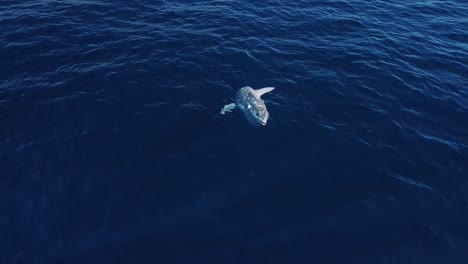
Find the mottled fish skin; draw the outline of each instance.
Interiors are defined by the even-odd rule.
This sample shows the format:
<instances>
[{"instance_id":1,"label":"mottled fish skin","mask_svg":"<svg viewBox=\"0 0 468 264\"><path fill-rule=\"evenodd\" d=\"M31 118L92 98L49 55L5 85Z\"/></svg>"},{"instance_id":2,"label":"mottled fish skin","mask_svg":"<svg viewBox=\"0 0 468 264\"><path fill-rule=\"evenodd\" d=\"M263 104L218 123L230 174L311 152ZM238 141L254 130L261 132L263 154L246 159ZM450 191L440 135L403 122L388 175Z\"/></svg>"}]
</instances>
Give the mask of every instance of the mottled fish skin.
<instances>
[{"instance_id":1,"label":"mottled fish skin","mask_svg":"<svg viewBox=\"0 0 468 264\"><path fill-rule=\"evenodd\" d=\"M237 106L241 109L244 114L249 122L254 125L259 125L266 126L269 116L269 114L263 100L258 97L254 96L254 90L250 87L247 86L242 88L237 92L236 99Z\"/></svg>"}]
</instances>

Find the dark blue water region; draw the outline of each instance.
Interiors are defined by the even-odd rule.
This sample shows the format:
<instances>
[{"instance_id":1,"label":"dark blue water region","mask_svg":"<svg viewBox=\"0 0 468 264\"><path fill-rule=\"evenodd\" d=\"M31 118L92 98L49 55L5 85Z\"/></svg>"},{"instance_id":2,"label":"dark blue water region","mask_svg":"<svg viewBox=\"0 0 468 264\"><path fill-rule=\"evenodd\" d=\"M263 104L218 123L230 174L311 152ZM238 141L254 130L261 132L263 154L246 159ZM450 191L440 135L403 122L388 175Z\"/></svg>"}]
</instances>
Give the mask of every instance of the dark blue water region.
<instances>
[{"instance_id":1,"label":"dark blue water region","mask_svg":"<svg viewBox=\"0 0 468 264\"><path fill-rule=\"evenodd\" d=\"M444 1L305 1L221 1L106 1L102 0L14 1L2 0L0 8L0 263L407 263L468 263L468 3L460 0ZM265 127L251 126L239 110L223 115L218 113L224 105L234 102L237 90L244 86L256 88L273 86L277 89L263 96L271 118Z\"/></svg>"}]
</instances>

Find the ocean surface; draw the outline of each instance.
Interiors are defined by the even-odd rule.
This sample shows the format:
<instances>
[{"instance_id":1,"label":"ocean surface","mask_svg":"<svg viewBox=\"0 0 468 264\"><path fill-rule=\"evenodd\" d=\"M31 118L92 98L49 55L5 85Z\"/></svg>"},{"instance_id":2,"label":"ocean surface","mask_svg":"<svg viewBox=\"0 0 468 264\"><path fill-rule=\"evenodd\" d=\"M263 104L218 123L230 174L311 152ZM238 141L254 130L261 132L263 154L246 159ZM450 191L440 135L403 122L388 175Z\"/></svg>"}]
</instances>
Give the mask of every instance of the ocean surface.
<instances>
[{"instance_id":1,"label":"ocean surface","mask_svg":"<svg viewBox=\"0 0 468 264\"><path fill-rule=\"evenodd\" d=\"M355 263L468 263L468 2L464 0L434 1L374 0L208 1L1 0L0 11L0 263ZM239 110L221 116L221 107L234 101L236 92L243 86L259 88L273 85L277 89L263 96L271 118L265 127L250 125Z\"/></svg>"}]
</instances>

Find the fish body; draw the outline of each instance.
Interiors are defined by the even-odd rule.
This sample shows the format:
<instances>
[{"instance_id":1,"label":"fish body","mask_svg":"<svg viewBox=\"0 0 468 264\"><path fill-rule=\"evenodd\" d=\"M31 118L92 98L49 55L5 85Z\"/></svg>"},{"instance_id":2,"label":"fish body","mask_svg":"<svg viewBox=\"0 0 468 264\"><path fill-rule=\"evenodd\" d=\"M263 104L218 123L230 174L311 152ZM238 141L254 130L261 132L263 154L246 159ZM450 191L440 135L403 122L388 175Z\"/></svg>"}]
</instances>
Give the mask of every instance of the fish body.
<instances>
[{"instance_id":1,"label":"fish body","mask_svg":"<svg viewBox=\"0 0 468 264\"><path fill-rule=\"evenodd\" d=\"M248 86L242 88L237 92L236 97L236 103L237 107L241 109L248 121L252 124L266 126L269 116L267 109L264 102L261 98L262 95L273 90L273 87L267 87L255 90Z\"/></svg>"}]
</instances>

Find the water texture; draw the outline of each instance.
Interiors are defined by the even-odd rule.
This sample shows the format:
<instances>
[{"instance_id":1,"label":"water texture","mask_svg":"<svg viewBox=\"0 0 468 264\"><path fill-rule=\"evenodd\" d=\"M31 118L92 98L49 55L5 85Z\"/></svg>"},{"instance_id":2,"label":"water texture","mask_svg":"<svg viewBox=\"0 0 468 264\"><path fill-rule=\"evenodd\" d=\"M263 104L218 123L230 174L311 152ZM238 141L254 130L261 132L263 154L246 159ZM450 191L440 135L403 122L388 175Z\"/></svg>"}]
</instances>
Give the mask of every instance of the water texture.
<instances>
[{"instance_id":1,"label":"water texture","mask_svg":"<svg viewBox=\"0 0 468 264\"><path fill-rule=\"evenodd\" d=\"M468 2L460 0L316 1L308 0L206 1L1 0L0 5L0 247L0 263L468 263ZM240 87L277 87L264 98L271 118L265 127L252 127L238 110L222 116L219 109L235 100L235 94Z\"/></svg>"}]
</instances>

